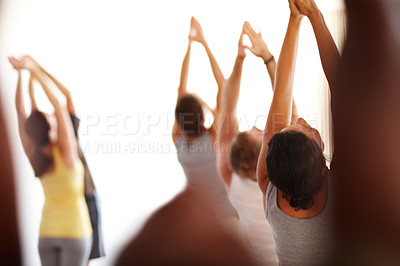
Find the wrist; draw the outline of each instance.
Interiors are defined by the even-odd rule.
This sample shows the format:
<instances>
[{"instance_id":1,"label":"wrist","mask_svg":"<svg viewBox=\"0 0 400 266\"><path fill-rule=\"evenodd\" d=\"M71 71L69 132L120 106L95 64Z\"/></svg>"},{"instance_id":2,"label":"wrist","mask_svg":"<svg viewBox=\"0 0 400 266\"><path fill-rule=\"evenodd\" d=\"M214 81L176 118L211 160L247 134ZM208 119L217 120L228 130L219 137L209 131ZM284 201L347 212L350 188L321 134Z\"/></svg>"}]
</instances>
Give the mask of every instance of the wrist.
<instances>
[{"instance_id":1,"label":"wrist","mask_svg":"<svg viewBox=\"0 0 400 266\"><path fill-rule=\"evenodd\" d=\"M242 62L243 62L246 56L247 55L242 55L238 54L237 57L237 59L235 60Z\"/></svg>"},{"instance_id":2,"label":"wrist","mask_svg":"<svg viewBox=\"0 0 400 266\"><path fill-rule=\"evenodd\" d=\"M267 60L271 59L271 57L273 57L271 53L269 52L271 51L267 51L263 53L262 56L260 56L264 62L269 61Z\"/></svg>"},{"instance_id":3,"label":"wrist","mask_svg":"<svg viewBox=\"0 0 400 266\"><path fill-rule=\"evenodd\" d=\"M302 15L297 17L290 15L289 22L290 23L296 24L300 25L303 17Z\"/></svg>"},{"instance_id":4,"label":"wrist","mask_svg":"<svg viewBox=\"0 0 400 266\"><path fill-rule=\"evenodd\" d=\"M206 39L199 41L199 43L203 45L205 49L208 49L208 45L206 41L204 40Z\"/></svg>"},{"instance_id":5,"label":"wrist","mask_svg":"<svg viewBox=\"0 0 400 266\"><path fill-rule=\"evenodd\" d=\"M307 15L307 16L310 20L311 21L319 19L322 17L322 13L320 11L317 7L315 7L310 10L310 11Z\"/></svg>"},{"instance_id":6,"label":"wrist","mask_svg":"<svg viewBox=\"0 0 400 266\"><path fill-rule=\"evenodd\" d=\"M264 60L264 63L267 67L269 63L275 60L274 56L270 55L272 56L270 57L266 60Z\"/></svg>"}]
</instances>

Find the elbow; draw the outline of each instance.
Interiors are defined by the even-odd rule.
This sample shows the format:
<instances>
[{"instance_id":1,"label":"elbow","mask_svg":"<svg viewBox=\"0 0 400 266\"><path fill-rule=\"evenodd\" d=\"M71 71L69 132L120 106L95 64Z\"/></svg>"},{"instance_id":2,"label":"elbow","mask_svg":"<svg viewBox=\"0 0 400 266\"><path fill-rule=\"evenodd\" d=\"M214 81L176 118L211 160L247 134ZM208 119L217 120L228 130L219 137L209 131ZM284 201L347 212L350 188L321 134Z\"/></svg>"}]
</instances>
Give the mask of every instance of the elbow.
<instances>
[{"instance_id":1,"label":"elbow","mask_svg":"<svg viewBox=\"0 0 400 266\"><path fill-rule=\"evenodd\" d=\"M66 96L67 101L71 101L72 99L72 98L71 94L69 90L65 89L64 94L65 98Z\"/></svg>"}]
</instances>

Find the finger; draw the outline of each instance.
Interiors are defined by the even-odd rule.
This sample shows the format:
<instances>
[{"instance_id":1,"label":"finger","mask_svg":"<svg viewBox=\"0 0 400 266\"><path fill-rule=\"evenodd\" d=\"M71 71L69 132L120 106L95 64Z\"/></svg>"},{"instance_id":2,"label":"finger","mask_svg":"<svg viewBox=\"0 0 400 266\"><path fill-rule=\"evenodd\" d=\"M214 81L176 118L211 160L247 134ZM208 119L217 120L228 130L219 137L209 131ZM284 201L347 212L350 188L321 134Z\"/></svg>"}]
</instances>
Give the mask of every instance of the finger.
<instances>
[{"instance_id":1,"label":"finger","mask_svg":"<svg viewBox=\"0 0 400 266\"><path fill-rule=\"evenodd\" d=\"M252 35L252 36L256 37L257 34L251 26L249 22L246 21L245 24L246 32L247 30L248 35Z\"/></svg>"},{"instance_id":2,"label":"finger","mask_svg":"<svg viewBox=\"0 0 400 266\"><path fill-rule=\"evenodd\" d=\"M298 3L297 4L295 0L294 2L294 5L297 10L301 13L303 13L300 11L300 7Z\"/></svg>"}]
</instances>

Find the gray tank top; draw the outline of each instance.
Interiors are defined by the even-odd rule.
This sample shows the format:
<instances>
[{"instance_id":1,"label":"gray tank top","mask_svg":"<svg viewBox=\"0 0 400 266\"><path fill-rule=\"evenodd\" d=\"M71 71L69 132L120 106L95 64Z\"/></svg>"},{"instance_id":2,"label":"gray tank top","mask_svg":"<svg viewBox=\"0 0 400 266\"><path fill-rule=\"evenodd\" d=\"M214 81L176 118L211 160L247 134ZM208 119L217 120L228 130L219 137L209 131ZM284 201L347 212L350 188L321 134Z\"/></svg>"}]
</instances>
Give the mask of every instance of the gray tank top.
<instances>
[{"instance_id":1,"label":"gray tank top","mask_svg":"<svg viewBox=\"0 0 400 266\"><path fill-rule=\"evenodd\" d=\"M223 218L230 218L237 215L229 201L224 185L217 171L216 156L213 143L210 134L207 132L201 135L192 142L188 142L186 135L183 135L178 138L176 145L178 159L183 168L187 179L188 186L199 192L201 197L217 211L217 215Z\"/></svg>"},{"instance_id":2,"label":"gray tank top","mask_svg":"<svg viewBox=\"0 0 400 266\"><path fill-rule=\"evenodd\" d=\"M328 171L328 199L324 210L318 215L314 217L306 219L295 218L286 214L277 206L277 189L270 181L268 185L266 195L266 217L271 227L276 246L276 250L278 258L279 265L326 265L331 257L334 241L332 232L333 188L331 171Z\"/></svg>"}]
</instances>

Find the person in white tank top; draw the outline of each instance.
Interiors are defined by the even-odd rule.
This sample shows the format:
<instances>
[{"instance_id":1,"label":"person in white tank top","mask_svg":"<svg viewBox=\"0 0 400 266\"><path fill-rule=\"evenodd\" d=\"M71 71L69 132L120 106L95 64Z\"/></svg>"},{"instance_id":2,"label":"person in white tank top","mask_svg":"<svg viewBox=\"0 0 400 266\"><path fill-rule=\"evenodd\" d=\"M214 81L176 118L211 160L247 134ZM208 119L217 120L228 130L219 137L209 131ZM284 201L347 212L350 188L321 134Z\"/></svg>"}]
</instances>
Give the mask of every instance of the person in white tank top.
<instances>
[{"instance_id":1,"label":"person in white tank top","mask_svg":"<svg viewBox=\"0 0 400 266\"><path fill-rule=\"evenodd\" d=\"M253 126L251 130L243 132L238 132L238 120L236 114L237 105L239 97L240 85L243 63L246 56L245 49L249 49L254 55L261 58L266 66L273 87L274 82L276 63L266 44L262 38L260 33L256 33L247 21L243 26L243 30L239 42L238 53L232 73L225 85L222 101L221 122L217 137L217 142L221 148L217 154L217 165L219 173L227 189L229 198L233 206L239 214L239 233L247 243L255 262L259 265L277 265L277 258L275 249L275 245L270 227L265 217L263 206L263 196L261 191L258 186L256 179L256 168L262 142L263 131L260 130ZM244 33L251 39L252 47L245 46L242 42ZM296 108L293 101L293 108Z\"/></svg>"},{"instance_id":2,"label":"person in white tank top","mask_svg":"<svg viewBox=\"0 0 400 266\"><path fill-rule=\"evenodd\" d=\"M192 16L188 47L182 65L180 83L178 90L178 97L175 112L175 120L172 137L177 150L177 156L186 176L188 186L199 194L200 197L214 209L218 217L223 221L229 224L229 228L237 226L237 215L229 200L222 181L218 174L216 163L216 153L215 148L216 134L216 130L220 120L219 112L221 105L222 90L225 79L205 39L200 23ZM211 109L197 96L187 91L187 81L188 77L191 46L193 42L198 42L204 47L208 56L218 88L216 103L216 109ZM203 108L208 108L214 117L213 124L208 128L205 127L204 122L205 118Z\"/></svg>"}]
</instances>

